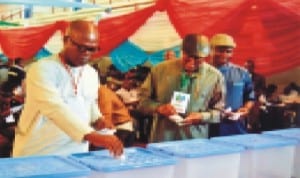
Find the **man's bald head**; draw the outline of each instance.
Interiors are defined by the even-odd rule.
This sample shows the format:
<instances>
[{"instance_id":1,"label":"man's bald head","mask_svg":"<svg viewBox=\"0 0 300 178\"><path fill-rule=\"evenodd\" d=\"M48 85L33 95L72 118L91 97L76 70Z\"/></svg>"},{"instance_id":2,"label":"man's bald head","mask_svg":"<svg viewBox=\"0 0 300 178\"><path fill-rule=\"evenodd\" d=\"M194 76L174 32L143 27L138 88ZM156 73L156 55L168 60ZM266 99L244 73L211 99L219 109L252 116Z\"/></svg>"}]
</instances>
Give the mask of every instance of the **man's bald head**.
<instances>
[{"instance_id":1,"label":"man's bald head","mask_svg":"<svg viewBox=\"0 0 300 178\"><path fill-rule=\"evenodd\" d=\"M61 54L63 57L66 63L73 66L78 66L86 64L90 59L92 56L92 54L96 52L99 48L99 34L97 26L95 25L93 21L76 20L71 22L70 23L66 31L64 38L64 48Z\"/></svg>"},{"instance_id":2,"label":"man's bald head","mask_svg":"<svg viewBox=\"0 0 300 178\"><path fill-rule=\"evenodd\" d=\"M99 36L97 27L94 23L93 21L76 20L71 22L70 23L66 31L65 36L68 36L75 40L77 39L80 40L96 40L98 41Z\"/></svg>"}]
</instances>

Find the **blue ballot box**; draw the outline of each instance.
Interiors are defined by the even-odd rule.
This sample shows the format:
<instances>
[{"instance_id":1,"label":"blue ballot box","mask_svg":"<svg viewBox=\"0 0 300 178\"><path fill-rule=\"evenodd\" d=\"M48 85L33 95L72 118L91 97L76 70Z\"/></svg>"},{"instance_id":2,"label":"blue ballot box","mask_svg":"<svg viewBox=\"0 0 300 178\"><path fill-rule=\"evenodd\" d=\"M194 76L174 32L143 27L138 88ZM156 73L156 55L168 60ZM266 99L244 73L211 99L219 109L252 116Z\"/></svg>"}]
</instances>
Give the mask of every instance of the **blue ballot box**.
<instances>
[{"instance_id":1,"label":"blue ballot box","mask_svg":"<svg viewBox=\"0 0 300 178\"><path fill-rule=\"evenodd\" d=\"M80 153L72 155L69 157L91 168L94 172L89 177L98 178L172 178L176 161L177 160L170 156L152 152L143 148L132 147L124 149L124 158L117 159L112 157L107 150L89 152L87 153Z\"/></svg>"},{"instance_id":2,"label":"blue ballot box","mask_svg":"<svg viewBox=\"0 0 300 178\"><path fill-rule=\"evenodd\" d=\"M65 158L57 156L44 156L40 157L30 157L10 158L6 158L0 159L0 178L26 178L30 177L39 178L53 178L84 177L89 175L92 171L88 168L80 164L75 161Z\"/></svg>"},{"instance_id":3,"label":"blue ballot box","mask_svg":"<svg viewBox=\"0 0 300 178\"><path fill-rule=\"evenodd\" d=\"M242 152L241 157L240 178L291 178L294 154L296 144L297 144L295 140L289 139L278 138L257 134L246 134L242 135L237 135L218 137L211 138L212 141L214 141L226 144L243 146L246 150Z\"/></svg>"},{"instance_id":4,"label":"blue ballot box","mask_svg":"<svg viewBox=\"0 0 300 178\"><path fill-rule=\"evenodd\" d=\"M283 129L279 130L267 131L263 132L262 134L274 136L277 136L289 138L297 140L298 142L294 156L294 162L293 173L293 177L298 178L300 178L300 128L293 128L289 129Z\"/></svg>"},{"instance_id":5,"label":"blue ballot box","mask_svg":"<svg viewBox=\"0 0 300 178\"><path fill-rule=\"evenodd\" d=\"M154 143L148 144L147 149L153 150L176 157L179 160L175 167L175 171L174 178L237 178L239 174L240 154L243 148L239 146L232 146L216 143L211 142L206 139L190 139L192 140L170 141L171 142Z\"/></svg>"}]
</instances>

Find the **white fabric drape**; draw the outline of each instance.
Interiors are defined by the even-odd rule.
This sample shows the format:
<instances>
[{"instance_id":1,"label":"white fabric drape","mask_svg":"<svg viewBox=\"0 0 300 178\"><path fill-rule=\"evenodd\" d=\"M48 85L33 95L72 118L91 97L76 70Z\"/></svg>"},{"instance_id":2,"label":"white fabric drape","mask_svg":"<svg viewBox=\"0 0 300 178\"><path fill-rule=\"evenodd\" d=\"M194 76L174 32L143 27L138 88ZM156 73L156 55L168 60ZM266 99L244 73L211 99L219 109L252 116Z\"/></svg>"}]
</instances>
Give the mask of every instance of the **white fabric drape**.
<instances>
[{"instance_id":1,"label":"white fabric drape","mask_svg":"<svg viewBox=\"0 0 300 178\"><path fill-rule=\"evenodd\" d=\"M180 45L181 41L180 37L171 23L168 16L166 12L155 12L153 16L149 18L145 24L137 30L137 32L129 38L129 40L146 51L157 51L163 49L172 47L178 45Z\"/></svg>"}]
</instances>

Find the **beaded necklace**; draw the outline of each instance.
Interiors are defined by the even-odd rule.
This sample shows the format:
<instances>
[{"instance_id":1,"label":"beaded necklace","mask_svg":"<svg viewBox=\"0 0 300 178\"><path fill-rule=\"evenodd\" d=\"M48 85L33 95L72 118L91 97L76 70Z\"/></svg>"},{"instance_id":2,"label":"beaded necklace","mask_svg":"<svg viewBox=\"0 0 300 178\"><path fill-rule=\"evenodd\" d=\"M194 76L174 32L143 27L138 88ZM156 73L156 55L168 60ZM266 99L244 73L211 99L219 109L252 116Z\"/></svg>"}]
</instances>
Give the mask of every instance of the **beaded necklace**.
<instances>
[{"instance_id":1,"label":"beaded necklace","mask_svg":"<svg viewBox=\"0 0 300 178\"><path fill-rule=\"evenodd\" d=\"M61 62L69 75L71 79L72 88L73 88L75 95L77 95L78 91L78 85L82 76L83 71L84 67L81 67L79 73L78 78L77 76L77 81L76 78L73 74L71 70L71 67L70 66L66 64L65 60L60 56L62 55L59 55Z\"/></svg>"}]
</instances>

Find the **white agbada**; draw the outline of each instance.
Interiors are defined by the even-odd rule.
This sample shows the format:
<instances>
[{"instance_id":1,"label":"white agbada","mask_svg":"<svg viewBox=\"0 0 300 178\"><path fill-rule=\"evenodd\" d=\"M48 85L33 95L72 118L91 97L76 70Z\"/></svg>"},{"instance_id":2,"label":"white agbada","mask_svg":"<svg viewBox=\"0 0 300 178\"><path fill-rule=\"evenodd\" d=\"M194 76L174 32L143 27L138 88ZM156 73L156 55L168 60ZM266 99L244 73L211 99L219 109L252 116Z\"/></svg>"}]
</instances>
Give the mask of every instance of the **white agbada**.
<instances>
[{"instance_id":1,"label":"white agbada","mask_svg":"<svg viewBox=\"0 0 300 178\"><path fill-rule=\"evenodd\" d=\"M30 67L26 77L26 95L25 104L16 131L15 142L13 148L13 157L37 155L65 155L78 152L84 152L88 151L88 143L83 140L84 135L95 130L89 125L101 116L97 103L99 81L97 72L91 66L87 65L79 67L72 67L70 71L75 79L77 87L77 96L74 90L74 82L72 85L72 78L62 63L57 55L34 63Z\"/></svg>"}]
</instances>

